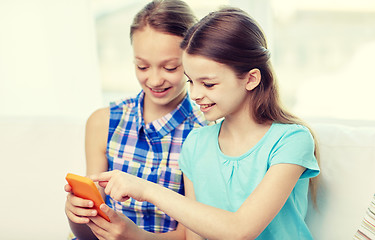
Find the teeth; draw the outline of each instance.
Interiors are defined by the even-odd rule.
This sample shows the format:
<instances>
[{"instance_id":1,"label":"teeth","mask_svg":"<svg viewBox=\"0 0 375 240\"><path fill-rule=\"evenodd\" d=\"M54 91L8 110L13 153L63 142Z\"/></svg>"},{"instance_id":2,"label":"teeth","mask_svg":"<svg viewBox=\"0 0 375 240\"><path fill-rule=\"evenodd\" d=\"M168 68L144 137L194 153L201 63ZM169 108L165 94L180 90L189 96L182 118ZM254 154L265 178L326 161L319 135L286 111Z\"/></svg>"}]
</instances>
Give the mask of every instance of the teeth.
<instances>
[{"instance_id":1,"label":"teeth","mask_svg":"<svg viewBox=\"0 0 375 240\"><path fill-rule=\"evenodd\" d=\"M152 89L152 91L160 93L161 92L163 92L167 89Z\"/></svg>"},{"instance_id":2,"label":"teeth","mask_svg":"<svg viewBox=\"0 0 375 240\"><path fill-rule=\"evenodd\" d=\"M206 108L211 106L215 104L205 104L200 106L203 108Z\"/></svg>"}]
</instances>

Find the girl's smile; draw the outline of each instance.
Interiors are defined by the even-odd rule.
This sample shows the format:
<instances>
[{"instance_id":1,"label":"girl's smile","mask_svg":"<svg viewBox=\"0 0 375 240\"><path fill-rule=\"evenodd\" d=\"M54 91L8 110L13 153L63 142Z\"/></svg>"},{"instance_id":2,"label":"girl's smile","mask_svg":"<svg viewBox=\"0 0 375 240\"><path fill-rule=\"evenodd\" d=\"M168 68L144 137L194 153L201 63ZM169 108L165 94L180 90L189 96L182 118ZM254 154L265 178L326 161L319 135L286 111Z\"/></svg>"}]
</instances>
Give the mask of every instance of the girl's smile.
<instances>
[{"instance_id":1,"label":"girl's smile","mask_svg":"<svg viewBox=\"0 0 375 240\"><path fill-rule=\"evenodd\" d=\"M225 116L237 116L245 114L248 119L251 115L250 112L249 92L246 88L247 83L246 79L239 79L233 70L224 64L214 61L199 55L191 55L183 51L183 64L186 76L188 77L190 85L190 97L200 106L200 110L204 113L207 120L212 121L219 119Z\"/></svg>"},{"instance_id":2,"label":"girl's smile","mask_svg":"<svg viewBox=\"0 0 375 240\"><path fill-rule=\"evenodd\" d=\"M214 106L215 105L217 104L213 103L211 104L197 104L200 106L200 110L204 113L205 113L211 110Z\"/></svg>"},{"instance_id":3,"label":"girl's smile","mask_svg":"<svg viewBox=\"0 0 375 240\"><path fill-rule=\"evenodd\" d=\"M137 78L145 94L145 102L156 112L160 113L159 117L173 110L182 100L186 94L186 83L181 61L182 51L179 46L180 42L182 41L182 37L172 35L157 31L149 27L144 28L136 31L133 36L133 45L135 69Z\"/></svg>"},{"instance_id":4,"label":"girl's smile","mask_svg":"<svg viewBox=\"0 0 375 240\"><path fill-rule=\"evenodd\" d=\"M156 98L162 98L166 96L171 89L171 87L167 87L169 88L149 88L151 94Z\"/></svg>"}]
</instances>

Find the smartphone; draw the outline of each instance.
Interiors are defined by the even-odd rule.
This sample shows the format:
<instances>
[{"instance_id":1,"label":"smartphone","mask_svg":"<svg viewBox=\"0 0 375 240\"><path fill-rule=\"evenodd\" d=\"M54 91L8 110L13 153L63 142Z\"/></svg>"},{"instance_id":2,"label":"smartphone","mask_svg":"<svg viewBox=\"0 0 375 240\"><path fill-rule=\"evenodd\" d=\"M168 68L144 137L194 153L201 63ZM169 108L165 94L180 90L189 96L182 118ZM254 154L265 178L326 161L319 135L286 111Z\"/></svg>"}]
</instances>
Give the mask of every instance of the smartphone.
<instances>
[{"instance_id":1,"label":"smartphone","mask_svg":"<svg viewBox=\"0 0 375 240\"><path fill-rule=\"evenodd\" d=\"M72 188L72 190L73 194L79 197L86 199L92 200L94 204L94 208L97 210L98 214L109 222L110 222L110 220L106 214L102 211L100 209L100 205L104 203L103 199L98 189L93 181L89 178L74 174L70 173L66 174L66 179L68 183Z\"/></svg>"}]
</instances>

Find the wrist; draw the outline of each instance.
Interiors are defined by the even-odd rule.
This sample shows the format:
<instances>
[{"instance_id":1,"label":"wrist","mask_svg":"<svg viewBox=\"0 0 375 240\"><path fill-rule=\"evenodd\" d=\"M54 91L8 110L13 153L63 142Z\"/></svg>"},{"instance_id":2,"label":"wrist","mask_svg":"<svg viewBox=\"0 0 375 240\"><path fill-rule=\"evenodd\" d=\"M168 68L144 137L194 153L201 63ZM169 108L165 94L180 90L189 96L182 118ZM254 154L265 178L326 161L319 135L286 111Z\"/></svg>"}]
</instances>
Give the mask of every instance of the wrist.
<instances>
[{"instance_id":1,"label":"wrist","mask_svg":"<svg viewBox=\"0 0 375 240\"><path fill-rule=\"evenodd\" d=\"M156 197L158 194L158 190L160 187L161 186L157 184L149 181L148 180L144 189L144 197L145 201L149 202L153 204L156 204L154 203L155 199L155 195Z\"/></svg>"}]
</instances>

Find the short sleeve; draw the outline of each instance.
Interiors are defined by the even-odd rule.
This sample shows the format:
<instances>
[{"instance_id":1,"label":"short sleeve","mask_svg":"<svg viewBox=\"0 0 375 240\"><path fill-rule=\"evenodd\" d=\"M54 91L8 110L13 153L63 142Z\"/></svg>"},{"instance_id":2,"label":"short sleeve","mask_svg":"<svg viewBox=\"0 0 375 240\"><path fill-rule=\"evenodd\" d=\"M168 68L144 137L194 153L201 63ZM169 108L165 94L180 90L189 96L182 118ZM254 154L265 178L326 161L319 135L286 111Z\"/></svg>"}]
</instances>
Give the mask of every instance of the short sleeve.
<instances>
[{"instance_id":1,"label":"short sleeve","mask_svg":"<svg viewBox=\"0 0 375 240\"><path fill-rule=\"evenodd\" d=\"M316 158L314 154L315 146L314 140L310 132L306 127L299 125L292 125L292 127L286 131L284 135L281 137L279 142L277 143L270 159L270 166L282 163L287 163L299 165L306 168L306 169L300 178L310 178L314 177L318 175L320 171Z\"/></svg>"},{"instance_id":2,"label":"short sleeve","mask_svg":"<svg viewBox=\"0 0 375 240\"><path fill-rule=\"evenodd\" d=\"M183 174L187 176L190 180L192 180L192 176L193 162L194 159L193 155L195 151L195 147L197 142L197 136L198 134L197 130L199 129L193 129L189 134L185 140L183 144L179 159L178 161L180 169L182 170Z\"/></svg>"}]
</instances>

